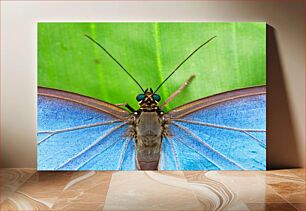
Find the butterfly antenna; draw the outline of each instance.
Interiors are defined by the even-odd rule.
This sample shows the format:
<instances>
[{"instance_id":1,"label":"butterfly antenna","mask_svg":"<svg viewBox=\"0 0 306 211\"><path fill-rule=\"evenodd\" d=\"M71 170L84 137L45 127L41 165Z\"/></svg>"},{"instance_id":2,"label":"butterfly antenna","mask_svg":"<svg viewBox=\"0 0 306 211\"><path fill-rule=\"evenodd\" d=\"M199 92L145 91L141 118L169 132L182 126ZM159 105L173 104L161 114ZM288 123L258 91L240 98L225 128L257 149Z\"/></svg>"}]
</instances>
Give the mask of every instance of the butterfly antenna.
<instances>
[{"instance_id":1,"label":"butterfly antenna","mask_svg":"<svg viewBox=\"0 0 306 211\"><path fill-rule=\"evenodd\" d=\"M124 70L122 71L125 71L131 79L133 79L143 92L144 92L144 90L138 81L123 67L118 60L115 59L103 46L91 37L90 36L85 34L85 36L97 45L109 56Z\"/></svg>"},{"instance_id":2,"label":"butterfly antenna","mask_svg":"<svg viewBox=\"0 0 306 211\"><path fill-rule=\"evenodd\" d=\"M217 36L214 36L201 45L196 49L187 57L171 72L168 76L156 89L154 93L156 93L165 82L180 68L188 59L200 49L216 37Z\"/></svg>"}]
</instances>

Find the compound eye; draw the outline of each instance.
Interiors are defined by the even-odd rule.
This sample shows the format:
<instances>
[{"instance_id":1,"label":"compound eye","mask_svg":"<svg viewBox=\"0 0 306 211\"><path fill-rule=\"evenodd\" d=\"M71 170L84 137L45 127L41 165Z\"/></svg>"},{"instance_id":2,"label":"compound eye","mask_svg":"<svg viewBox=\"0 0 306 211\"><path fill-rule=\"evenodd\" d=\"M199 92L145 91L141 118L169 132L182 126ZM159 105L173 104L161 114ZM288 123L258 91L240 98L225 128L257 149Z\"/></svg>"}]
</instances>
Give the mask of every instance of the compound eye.
<instances>
[{"instance_id":1,"label":"compound eye","mask_svg":"<svg viewBox=\"0 0 306 211\"><path fill-rule=\"evenodd\" d=\"M153 99L158 102L161 100L160 96L156 94L153 94Z\"/></svg>"},{"instance_id":2,"label":"compound eye","mask_svg":"<svg viewBox=\"0 0 306 211\"><path fill-rule=\"evenodd\" d=\"M144 100L145 96L145 94L140 94L138 95L137 95L136 99L138 102Z\"/></svg>"}]
</instances>

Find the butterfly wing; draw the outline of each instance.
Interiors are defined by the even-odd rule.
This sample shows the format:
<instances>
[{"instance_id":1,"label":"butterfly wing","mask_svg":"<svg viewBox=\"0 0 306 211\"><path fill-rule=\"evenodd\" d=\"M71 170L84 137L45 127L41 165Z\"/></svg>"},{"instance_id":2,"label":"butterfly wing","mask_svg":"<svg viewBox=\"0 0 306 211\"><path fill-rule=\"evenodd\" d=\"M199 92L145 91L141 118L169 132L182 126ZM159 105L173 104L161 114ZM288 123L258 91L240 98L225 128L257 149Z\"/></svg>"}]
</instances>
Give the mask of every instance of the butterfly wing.
<instances>
[{"instance_id":1,"label":"butterfly wing","mask_svg":"<svg viewBox=\"0 0 306 211\"><path fill-rule=\"evenodd\" d=\"M127 170L136 170L135 159L134 140L126 135L128 126L127 125L128 112L113 105L98 100L71 93L52 89L42 88L38 88L38 170L116 170L120 169Z\"/></svg>"},{"instance_id":2,"label":"butterfly wing","mask_svg":"<svg viewBox=\"0 0 306 211\"><path fill-rule=\"evenodd\" d=\"M168 113L171 122L169 125L170 135L164 138L162 148L162 154L160 164L160 169L176 170L174 169L187 170L266 170L266 92L265 87L253 87L229 92L198 100L174 109Z\"/></svg>"}]
</instances>

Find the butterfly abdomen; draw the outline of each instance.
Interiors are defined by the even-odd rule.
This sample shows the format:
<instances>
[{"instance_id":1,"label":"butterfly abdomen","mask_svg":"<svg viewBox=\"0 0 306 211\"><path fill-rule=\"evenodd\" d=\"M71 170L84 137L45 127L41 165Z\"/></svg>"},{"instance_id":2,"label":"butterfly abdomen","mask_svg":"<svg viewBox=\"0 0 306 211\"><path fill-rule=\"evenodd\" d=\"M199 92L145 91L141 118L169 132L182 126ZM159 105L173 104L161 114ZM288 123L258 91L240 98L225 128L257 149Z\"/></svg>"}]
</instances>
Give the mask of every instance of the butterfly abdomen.
<instances>
[{"instance_id":1,"label":"butterfly abdomen","mask_svg":"<svg viewBox=\"0 0 306 211\"><path fill-rule=\"evenodd\" d=\"M157 112L148 112L142 111L136 120L136 159L139 169L144 170L155 170L157 169L160 157L161 145L163 129L162 122L161 118Z\"/></svg>"}]
</instances>

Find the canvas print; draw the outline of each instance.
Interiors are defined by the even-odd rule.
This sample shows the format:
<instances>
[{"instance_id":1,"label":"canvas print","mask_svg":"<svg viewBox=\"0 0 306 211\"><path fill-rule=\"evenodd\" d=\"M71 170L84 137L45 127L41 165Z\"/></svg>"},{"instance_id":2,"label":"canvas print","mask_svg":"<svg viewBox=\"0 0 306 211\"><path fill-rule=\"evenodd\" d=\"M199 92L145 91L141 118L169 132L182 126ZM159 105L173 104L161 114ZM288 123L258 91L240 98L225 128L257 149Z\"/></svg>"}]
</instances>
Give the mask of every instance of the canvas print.
<instances>
[{"instance_id":1,"label":"canvas print","mask_svg":"<svg viewBox=\"0 0 306 211\"><path fill-rule=\"evenodd\" d=\"M259 22L231 22L227 23L189 22L165 22L67 23L49 23L40 22L38 26L38 79L37 132L38 170L220 170L266 170L266 24Z\"/></svg>"}]
</instances>

